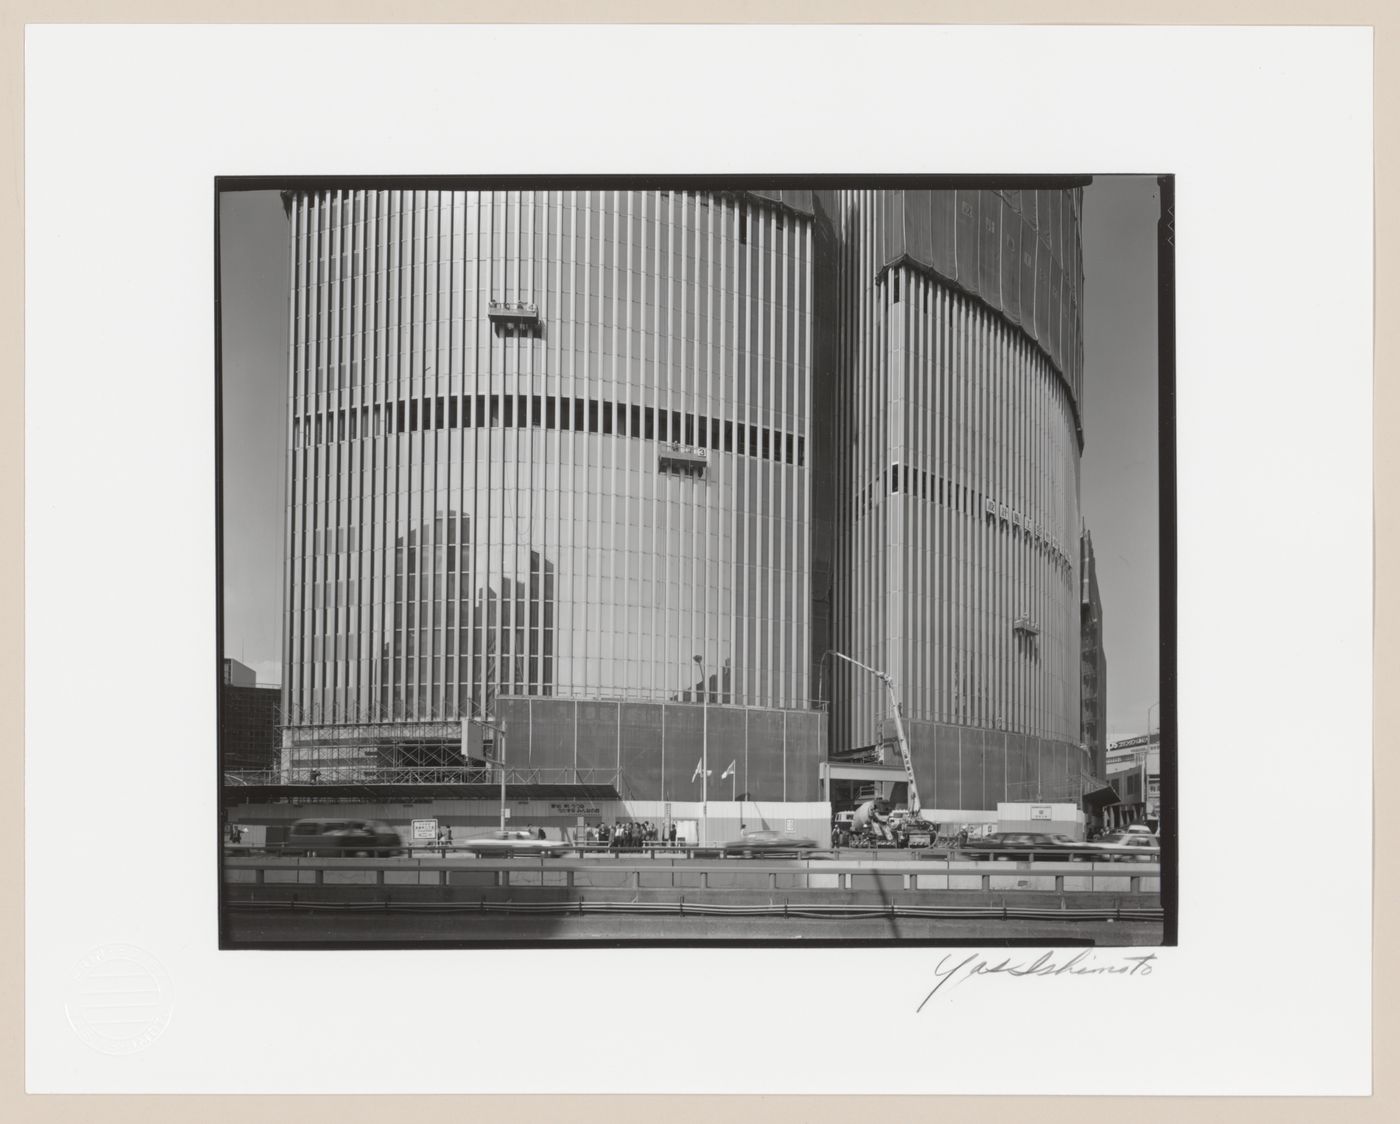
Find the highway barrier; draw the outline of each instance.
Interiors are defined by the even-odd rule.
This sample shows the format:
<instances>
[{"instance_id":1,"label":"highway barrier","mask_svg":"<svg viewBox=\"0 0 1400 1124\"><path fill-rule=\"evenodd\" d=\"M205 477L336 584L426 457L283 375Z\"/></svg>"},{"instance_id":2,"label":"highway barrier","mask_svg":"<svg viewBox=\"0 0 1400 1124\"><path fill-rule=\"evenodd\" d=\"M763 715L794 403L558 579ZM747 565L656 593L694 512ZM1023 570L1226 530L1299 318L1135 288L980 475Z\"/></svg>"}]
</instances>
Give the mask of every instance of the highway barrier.
<instances>
[{"instance_id":1,"label":"highway barrier","mask_svg":"<svg viewBox=\"0 0 1400 1124\"><path fill-rule=\"evenodd\" d=\"M603 914L636 914L711 917L768 917L851 920L894 918L1085 921L1163 921L1162 907L1116 902L1107 906L1064 908L1041 907L1007 901L988 906L922 905L891 901L886 904L774 902L751 904L681 900L641 901L578 900L566 901L489 900L484 897L471 902L419 901L331 901L296 897L281 899L250 898L229 900L227 908L263 911L279 909L331 913L396 911L418 913L570 915Z\"/></svg>"},{"instance_id":2,"label":"highway barrier","mask_svg":"<svg viewBox=\"0 0 1400 1124\"><path fill-rule=\"evenodd\" d=\"M611 913L683 916L847 919L924 918L1080 921L1162 921L1159 869L1154 864L1082 863L1027 863L911 860L861 861L826 858L791 860L702 860L576 857L565 859L419 856L381 859L242 856L225 860L225 903L232 910L381 911L412 913L577 915Z\"/></svg>"}]
</instances>

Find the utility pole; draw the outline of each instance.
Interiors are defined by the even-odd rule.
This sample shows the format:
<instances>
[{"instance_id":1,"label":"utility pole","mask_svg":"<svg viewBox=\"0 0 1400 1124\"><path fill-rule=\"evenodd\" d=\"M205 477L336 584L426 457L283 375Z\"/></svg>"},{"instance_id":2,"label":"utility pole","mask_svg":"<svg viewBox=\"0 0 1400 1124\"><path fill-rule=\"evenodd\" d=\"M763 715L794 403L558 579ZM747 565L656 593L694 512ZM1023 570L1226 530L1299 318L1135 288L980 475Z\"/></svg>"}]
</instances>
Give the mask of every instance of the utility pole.
<instances>
[{"instance_id":1,"label":"utility pole","mask_svg":"<svg viewBox=\"0 0 1400 1124\"><path fill-rule=\"evenodd\" d=\"M506 736L503 726L479 718L463 718L464 732L464 754L466 750L466 728L469 724L494 733L492 753L488 756L482 748L482 754L488 762L493 761L498 766L500 774L500 828L504 831L506 824L506 782L505 749Z\"/></svg>"}]
</instances>

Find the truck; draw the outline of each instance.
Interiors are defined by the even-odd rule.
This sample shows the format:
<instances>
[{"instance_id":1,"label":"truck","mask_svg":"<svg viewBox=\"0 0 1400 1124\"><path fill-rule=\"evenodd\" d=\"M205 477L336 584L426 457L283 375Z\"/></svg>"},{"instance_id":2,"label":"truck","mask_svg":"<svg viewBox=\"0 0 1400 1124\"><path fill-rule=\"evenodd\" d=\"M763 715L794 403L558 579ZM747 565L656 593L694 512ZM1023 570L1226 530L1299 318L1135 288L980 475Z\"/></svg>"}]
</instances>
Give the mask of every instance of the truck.
<instances>
[{"instance_id":1,"label":"truck","mask_svg":"<svg viewBox=\"0 0 1400 1124\"><path fill-rule=\"evenodd\" d=\"M852 834L855 839L886 846L929 847L937 837L937 826L924 819L909 746L902 720L902 708L892 676L834 650L829 650L829 654L872 674L884 684L888 695L895 728L896 742L907 781L908 793L908 807L892 809L886 800L868 800L857 809L852 821Z\"/></svg>"}]
</instances>

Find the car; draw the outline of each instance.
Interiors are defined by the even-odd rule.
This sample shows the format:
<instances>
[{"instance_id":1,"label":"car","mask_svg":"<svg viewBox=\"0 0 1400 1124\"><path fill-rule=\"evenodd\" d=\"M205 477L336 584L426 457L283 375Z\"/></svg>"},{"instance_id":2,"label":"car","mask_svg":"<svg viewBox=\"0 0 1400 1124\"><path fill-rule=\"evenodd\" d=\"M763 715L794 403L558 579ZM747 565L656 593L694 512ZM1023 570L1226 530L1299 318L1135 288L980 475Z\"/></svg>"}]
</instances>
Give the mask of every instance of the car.
<instances>
[{"instance_id":1,"label":"car","mask_svg":"<svg viewBox=\"0 0 1400 1124\"><path fill-rule=\"evenodd\" d=\"M455 847L481 857L508 857L531 856L558 857L571 852L573 848L562 840L540 839L529 831L520 829L499 829L468 838Z\"/></svg>"},{"instance_id":2,"label":"car","mask_svg":"<svg viewBox=\"0 0 1400 1124\"><path fill-rule=\"evenodd\" d=\"M352 855L385 856L404 853L403 839L394 828L382 822L350 819L304 818L292 824L282 848L284 854L317 856L334 855L343 856Z\"/></svg>"},{"instance_id":3,"label":"car","mask_svg":"<svg viewBox=\"0 0 1400 1124\"><path fill-rule=\"evenodd\" d=\"M958 855L962 857L998 860L1022 860L1033 861L1037 859L1065 861L1074 859L1074 854L1066 854L1069 849L1084 846L1063 833L995 832L977 839L971 839L957 848Z\"/></svg>"},{"instance_id":4,"label":"car","mask_svg":"<svg viewBox=\"0 0 1400 1124\"><path fill-rule=\"evenodd\" d=\"M719 849L724 857L787 856L798 856L817 849L819 844L813 839L775 830L756 830L745 832L740 839L724 843Z\"/></svg>"},{"instance_id":5,"label":"car","mask_svg":"<svg viewBox=\"0 0 1400 1124\"><path fill-rule=\"evenodd\" d=\"M1134 830L1130 829L1110 834L1090 845L1096 851L1101 851L1106 853L1094 856L1096 862L1101 858L1107 861L1136 861L1159 862L1161 853L1159 839L1146 830Z\"/></svg>"}]
</instances>

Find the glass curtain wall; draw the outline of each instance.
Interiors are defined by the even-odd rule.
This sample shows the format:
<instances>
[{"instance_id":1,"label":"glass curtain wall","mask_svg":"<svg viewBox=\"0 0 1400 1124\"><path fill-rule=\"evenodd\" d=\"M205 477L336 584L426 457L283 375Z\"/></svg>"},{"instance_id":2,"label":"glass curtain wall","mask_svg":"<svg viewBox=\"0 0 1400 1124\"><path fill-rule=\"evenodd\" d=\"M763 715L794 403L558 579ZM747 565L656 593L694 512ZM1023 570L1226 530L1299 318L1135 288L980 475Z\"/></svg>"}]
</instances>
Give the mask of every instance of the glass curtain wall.
<instances>
[{"instance_id":1,"label":"glass curtain wall","mask_svg":"<svg viewBox=\"0 0 1400 1124\"><path fill-rule=\"evenodd\" d=\"M833 647L895 676L908 719L1077 744L1080 718L1079 457L1078 192L841 192L831 202L839 246L835 282L844 330L833 346L834 456ZM833 702L833 747L869 745L881 740L889 705L881 684L868 674L839 663L827 667Z\"/></svg>"},{"instance_id":2,"label":"glass curtain wall","mask_svg":"<svg viewBox=\"0 0 1400 1124\"><path fill-rule=\"evenodd\" d=\"M415 723L494 713L498 696L515 695L664 699L688 696L741 705L798 708L810 700L807 629L811 332L811 220L801 209L746 193L349 190L288 195L291 270L284 702L292 724Z\"/></svg>"}]
</instances>

